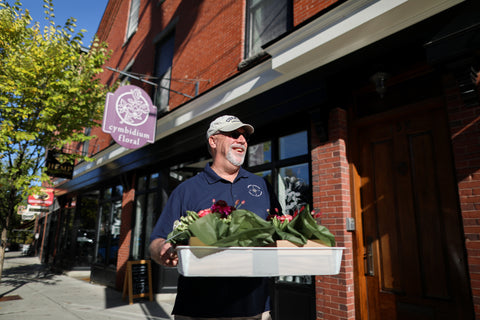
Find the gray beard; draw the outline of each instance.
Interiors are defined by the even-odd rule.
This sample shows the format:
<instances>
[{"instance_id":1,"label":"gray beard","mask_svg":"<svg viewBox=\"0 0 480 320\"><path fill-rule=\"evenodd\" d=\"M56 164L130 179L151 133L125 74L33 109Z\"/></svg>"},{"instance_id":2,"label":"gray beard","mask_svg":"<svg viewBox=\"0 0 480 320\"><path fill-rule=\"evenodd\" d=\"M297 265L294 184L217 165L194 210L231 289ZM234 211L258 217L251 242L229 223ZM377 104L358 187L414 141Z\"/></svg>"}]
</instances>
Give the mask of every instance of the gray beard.
<instances>
[{"instance_id":1,"label":"gray beard","mask_svg":"<svg viewBox=\"0 0 480 320\"><path fill-rule=\"evenodd\" d=\"M232 164L239 167L243 165L245 157L245 152L243 155L240 160L239 158L234 156L233 153L234 151L230 148L227 154L227 160Z\"/></svg>"}]
</instances>

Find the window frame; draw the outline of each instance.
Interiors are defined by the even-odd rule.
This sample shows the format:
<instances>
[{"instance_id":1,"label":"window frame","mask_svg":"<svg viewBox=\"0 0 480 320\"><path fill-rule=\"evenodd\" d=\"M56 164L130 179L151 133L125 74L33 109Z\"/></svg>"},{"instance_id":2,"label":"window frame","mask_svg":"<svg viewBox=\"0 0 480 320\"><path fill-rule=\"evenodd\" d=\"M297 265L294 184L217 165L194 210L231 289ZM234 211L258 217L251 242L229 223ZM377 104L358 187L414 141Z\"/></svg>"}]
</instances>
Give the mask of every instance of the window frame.
<instances>
[{"instance_id":1,"label":"window frame","mask_svg":"<svg viewBox=\"0 0 480 320\"><path fill-rule=\"evenodd\" d=\"M113 217L114 209L116 204L120 203L120 220L118 237L120 238L121 232L122 219L121 219L123 208L123 198L124 188L121 183L117 183L102 189L100 193L100 198L98 204L97 231L95 245L95 251L94 264L109 268L116 268L118 261L118 252L120 248L120 244L118 244L114 264L111 264L111 251L113 247L113 239L112 235ZM105 254L104 261L99 261L99 251L101 244L100 240L101 234L101 228L104 221L105 214L109 214L106 218L109 222L105 233L106 237L105 248ZM104 208L109 208L105 212Z\"/></svg>"},{"instance_id":2,"label":"window frame","mask_svg":"<svg viewBox=\"0 0 480 320\"><path fill-rule=\"evenodd\" d=\"M310 140L311 136L309 128L295 127L285 131L281 131L273 132L268 129L264 131L269 132L268 137L259 137L258 139L250 141L245 160L244 166L249 172L256 173L270 170L272 178L271 184L278 198L279 187L278 175L281 169L286 167L303 164L307 164L308 166L309 187L308 194L306 197L307 202L312 208L313 202L312 171L311 154L311 145ZM306 132L307 140L307 153L305 154L284 159L280 159L279 151L280 138L300 132ZM267 142L271 141L271 150L272 158L270 162L252 166L249 165L250 147L249 146ZM280 125L279 128L286 127Z\"/></svg>"},{"instance_id":3,"label":"window frame","mask_svg":"<svg viewBox=\"0 0 480 320\"><path fill-rule=\"evenodd\" d=\"M253 57L259 54L261 54L262 50L260 50L257 52L253 51L253 39L252 33L254 28L252 26L253 22L252 15L252 11L253 6L257 6L261 5L261 1L270 1L268 0L246 0L245 3L246 8L245 11L246 15L245 18L245 32L244 55L244 59L248 59ZM286 6L286 14L285 29L283 32L276 35L272 37L260 45L262 49L270 43L274 42L278 38L292 30L293 26L293 4L292 0L272 0L276 3L284 1ZM259 1L256 5L253 4L254 1Z\"/></svg>"},{"instance_id":4,"label":"window frame","mask_svg":"<svg viewBox=\"0 0 480 320\"><path fill-rule=\"evenodd\" d=\"M152 99L153 103L156 105L159 111L158 116L162 115L163 111L169 110L168 109L170 98L171 78L173 66L173 61L175 50L175 28L169 28L168 32L162 35L160 39L155 42L154 67L154 75L157 79L156 81L158 85L154 91ZM167 58L168 60L166 64L170 66L164 70L158 70L160 66ZM165 45L171 41L171 48ZM170 49L167 53L163 52L165 48ZM165 96L166 101L162 101L161 97Z\"/></svg>"},{"instance_id":5,"label":"window frame","mask_svg":"<svg viewBox=\"0 0 480 320\"><path fill-rule=\"evenodd\" d=\"M247 154L244 167L250 172L255 173L270 170L272 174L272 178L271 185L277 197L279 192L278 183L278 175L280 170L286 167L301 164L308 164L309 187L308 194L305 198L311 209L313 209L313 188L311 151L312 147L311 142L311 130L306 126L302 126L301 123L310 123L301 117L285 121L281 123L277 123L261 130L265 134L256 139L252 139L248 146L271 141L272 162L254 166L249 166L248 160L250 149L247 147ZM307 140L307 152L306 154L280 160L279 148L280 142L280 138L301 132L306 132ZM314 276L290 276L274 277L274 282L276 286L294 286L308 288L314 288Z\"/></svg>"},{"instance_id":6,"label":"window frame","mask_svg":"<svg viewBox=\"0 0 480 320\"><path fill-rule=\"evenodd\" d=\"M150 253L148 249L150 241L150 234L147 233L148 215L151 214L152 225L150 225L152 231L161 210L162 200L160 194L161 194L162 180L162 173L158 170L139 173L136 178L135 202L132 218L132 224L131 228L132 232L132 239L130 245L130 250L131 254L134 259L150 259ZM137 256L133 255L136 251L135 247L137 244L136 242L138 217L139 212L142 216L141 223L139 227L140 233L144 237L141 243L138 244L138 248ZM153 175L157 175L157 183L155 187L150 187ZM145 178L145 186L142 190L138 189L139 183L142 178ZM149 213L148 210L152 193L153 195L153 210ZM144 199L143 203L139 203L140 196ZM138 208L140 204L142 207Z\"/></svg>"},{"instance_id":7,"label":"window frame","mask_svg":"<svg viewBox=\"0 0 480 320\"><path fill-rule=\"evenodd\" d=\"M140 5L141 0L131 0L130 2L129 13L127 23L127 27L126 31L125 42L129 42L128 41L136 32L138 28L139 17Z\"/></svg>"}]
</instances>

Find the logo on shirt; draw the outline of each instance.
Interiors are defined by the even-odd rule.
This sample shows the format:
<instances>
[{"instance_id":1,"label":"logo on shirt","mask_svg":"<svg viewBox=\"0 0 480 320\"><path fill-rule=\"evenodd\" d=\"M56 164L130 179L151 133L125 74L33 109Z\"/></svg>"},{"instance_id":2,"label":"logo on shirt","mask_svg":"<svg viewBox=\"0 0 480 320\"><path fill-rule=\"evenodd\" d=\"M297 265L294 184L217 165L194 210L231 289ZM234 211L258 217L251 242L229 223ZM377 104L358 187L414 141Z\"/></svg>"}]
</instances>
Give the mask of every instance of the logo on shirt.
<instances>
[{"instance_id":1,"label":"logo on shirt","mask_svg":"<svg viewBox=\"0 0 480 320\"><path fill-rule=\"evenodd\" d=\"M263 192L259 186L251 184L247 186L248 192L251 196L258 197L260 197L263 193Z\"/></svg>"}]
</instances>

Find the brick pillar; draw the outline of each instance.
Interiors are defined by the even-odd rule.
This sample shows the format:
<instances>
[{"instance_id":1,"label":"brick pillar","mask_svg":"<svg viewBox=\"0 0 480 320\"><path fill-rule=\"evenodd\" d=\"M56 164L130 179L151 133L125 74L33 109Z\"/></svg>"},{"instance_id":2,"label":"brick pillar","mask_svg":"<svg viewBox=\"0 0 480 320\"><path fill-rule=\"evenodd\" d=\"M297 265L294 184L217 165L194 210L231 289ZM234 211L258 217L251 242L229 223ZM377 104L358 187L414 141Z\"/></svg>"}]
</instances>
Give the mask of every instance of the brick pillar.
<instances>
[{"instance_id":1,"label":"brick pillar","mask_svg":"<svg viewBox=\"0 0 480 320\"><path fill-rule=\"evenodd\" d=\"M316 301L317 319L355 319L354 278L354 270L352 240L352 234L345 230L346 218L351 217L351 204L349 167L346 154L347 140L347 111L338 108L331 111L329 118L328 131L328 141L324 143L315 142L315 136L312 145L312 173L313 199L315 211L322 212L321 223L329 229L335 236L336 246L345 247L340 273L335 276L316 276Z\"/></svg>"},{"instance_id":2,"label":"brick pillar","mask_svg":"<svg viewBox=\"0 0 480 320\"><path fill-rule=\"evenodd\" d=\"M122 201L122 208L120 234L118 254L117 260L116 283L116 290L122 290L126 271L126 266L130 256L131 230L135 196L135 187L134 183L135 179L135 175L132 175L130 187L128 190L124 190Z\"/></svg>"},{"instance_id":3,"label":"brick pillar","mask_svg":"<svg viewBox=\"0 0 480 320\"><path fill-rule=\"evenodd\" d=\"M466 247L473 299L476 317L476 319L480 319L480 107L478 99L468 99L469 103L465 103L457 78L451 75L444 78L444 84L449 124L451 132L452 145L453 149L461 212L463 221Z\"/></svg>"}]
</instances>

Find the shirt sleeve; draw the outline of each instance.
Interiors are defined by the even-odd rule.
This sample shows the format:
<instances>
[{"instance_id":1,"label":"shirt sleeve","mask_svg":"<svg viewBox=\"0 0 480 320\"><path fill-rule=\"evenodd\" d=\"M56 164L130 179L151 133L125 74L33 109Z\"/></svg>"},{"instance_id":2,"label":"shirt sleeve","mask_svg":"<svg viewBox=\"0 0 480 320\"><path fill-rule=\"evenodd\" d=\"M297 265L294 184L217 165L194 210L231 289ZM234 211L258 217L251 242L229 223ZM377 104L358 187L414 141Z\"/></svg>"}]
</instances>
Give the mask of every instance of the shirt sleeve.
<instances>
[{"instance_id":1,"label":"shirt sleeve","mask_svg":"<svg viewBox=\"0 0 480 320\"><path fill-rule=\"evenodd\" d=\"M162 211L160 216L152 232L150 237L150 241L159 238L167 239L168 234L173 230L173 225L175 221L179 219L183 212L182 191L179 187L172 192L167 201L166 205Z\"/></svg>"}]
</instances>

